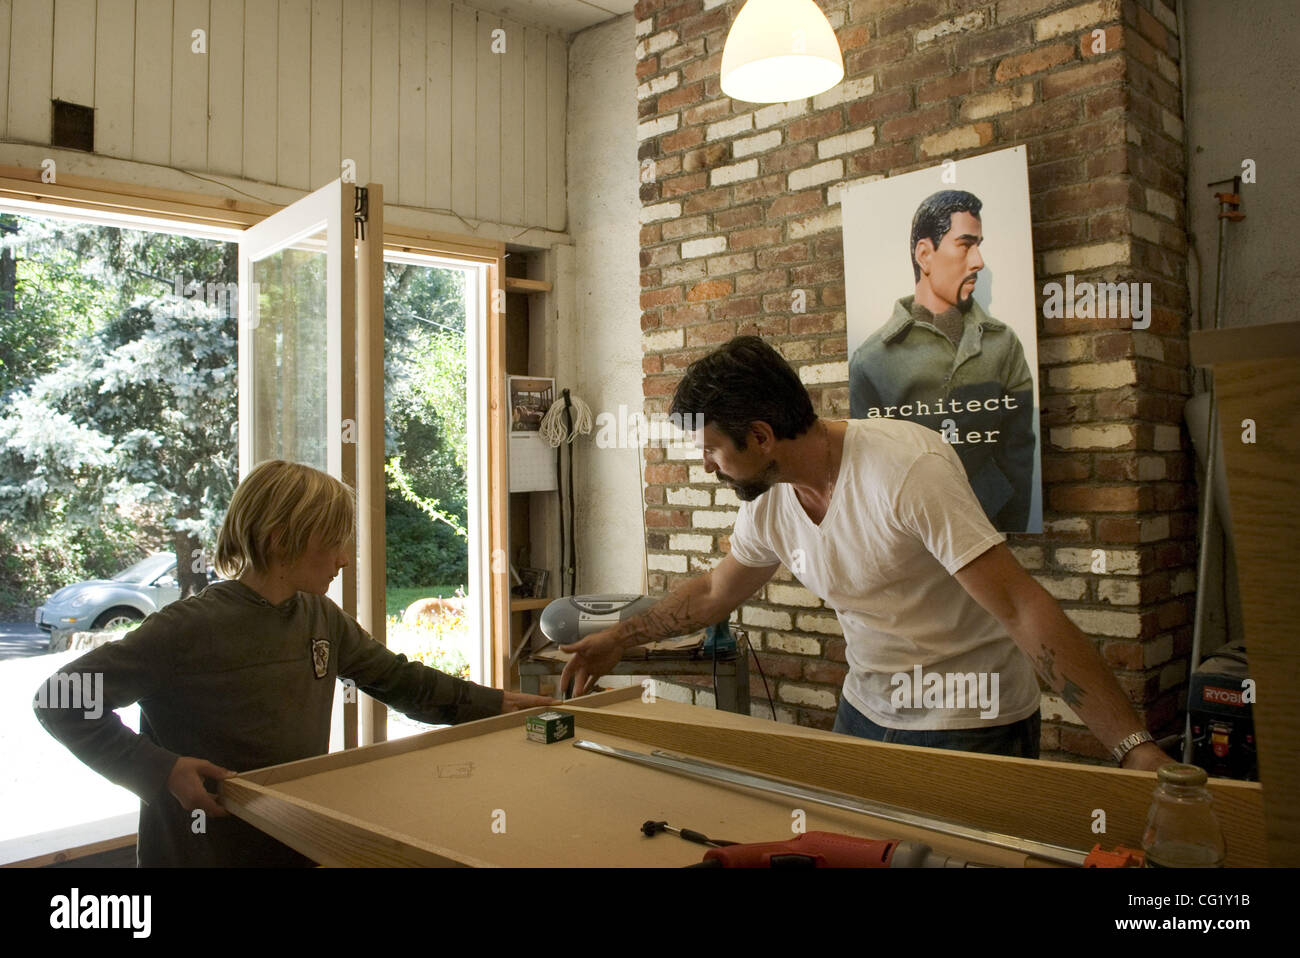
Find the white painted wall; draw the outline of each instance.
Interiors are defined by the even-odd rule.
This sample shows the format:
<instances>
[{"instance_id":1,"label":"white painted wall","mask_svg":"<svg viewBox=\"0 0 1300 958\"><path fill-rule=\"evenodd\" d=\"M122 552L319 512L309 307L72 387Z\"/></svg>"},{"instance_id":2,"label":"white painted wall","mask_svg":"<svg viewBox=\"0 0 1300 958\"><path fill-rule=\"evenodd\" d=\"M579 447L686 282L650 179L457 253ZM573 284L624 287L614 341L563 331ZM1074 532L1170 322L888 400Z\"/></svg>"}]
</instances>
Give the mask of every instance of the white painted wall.
<instances>
[{"instance_id":1,"label":"white painted wall","mask_svg":"<svg viewBox=\"0 0 1300 958\"><path fill-rule=\"evenodd\" d=\"M557 331L555 375L598 414L605 411L617 416L622 404L629 414L643 410L639 286L639 214L634 19L630 14L582 32L574 38L569 57L569 227L574 246L571 322L561 313ZM644 591L645 546L640 451L635 448L597 448L594 434L580 441L575 482L580 593Z\"/></svg>"},{"instance_id":2,"label":"white painted wall","mask_svg":"<svg viewBox=\"0 0 1300 958\"><path fill-rule=\"evenodd\" d=\"M550 246L555 236L522 234L524 226L559 234L565 227L565 121L568 43L563 35L442 0L0 0L0 163L27 166L49 154L52 97L96 108L95 154L60 151L59 172L103 177L105 158L143 165L124 169L133 182L152 172L184 171L182 190L213 192L213 178L272 202L286 201L269 186L304 194L339 176L343 159L355 160L357 181L383 183L388 205L426 211L426 227ZM205 30L206 53L194 52L194 30Z\"/></svg>"}]
</instances>

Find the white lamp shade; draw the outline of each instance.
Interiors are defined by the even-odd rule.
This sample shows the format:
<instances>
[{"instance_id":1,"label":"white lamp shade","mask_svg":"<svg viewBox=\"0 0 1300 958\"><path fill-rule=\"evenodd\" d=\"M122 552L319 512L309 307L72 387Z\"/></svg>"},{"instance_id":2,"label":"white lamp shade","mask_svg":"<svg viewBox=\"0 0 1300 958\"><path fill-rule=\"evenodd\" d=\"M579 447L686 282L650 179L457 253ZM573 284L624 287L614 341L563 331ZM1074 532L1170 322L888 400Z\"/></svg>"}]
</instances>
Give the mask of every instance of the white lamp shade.
<instances>
[{"instance_id":1,"label":"white lamp shade","mask_svg":"<svg viewBox=\"0 0 1300 958\"><path fill-rule=\"evenodd\" d=\"M834 33L826 17L813 0L748 0L735 19L725 44L721 66L721 85L723 92L734 99L749 102L781 102L803 99L826 91L841 81L844 75L843 58Z\"/></svg>"}]
</instances>

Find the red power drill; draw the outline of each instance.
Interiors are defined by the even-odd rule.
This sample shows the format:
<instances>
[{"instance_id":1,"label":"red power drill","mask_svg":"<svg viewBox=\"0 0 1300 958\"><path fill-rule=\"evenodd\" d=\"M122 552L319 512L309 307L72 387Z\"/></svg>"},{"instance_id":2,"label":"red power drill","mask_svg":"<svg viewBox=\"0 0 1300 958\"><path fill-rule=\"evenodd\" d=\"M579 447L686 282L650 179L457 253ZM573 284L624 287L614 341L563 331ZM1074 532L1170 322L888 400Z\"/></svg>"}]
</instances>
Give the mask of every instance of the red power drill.
<instances>
[{"instance_id":1,"label":"red power drill","mask_svg":"<svg viewBox=\"0 0 1300 958\"><path fill-rule=\"evenodd\" d=\"M814 831L805 833L786 841L732 845L711 849L705 853L704 861L695 867L750 867L949 868L982 867L953 857L936 853L928 846L918 842L898 840L872 840L833 833Z\"/></svg>"}]
</instances>

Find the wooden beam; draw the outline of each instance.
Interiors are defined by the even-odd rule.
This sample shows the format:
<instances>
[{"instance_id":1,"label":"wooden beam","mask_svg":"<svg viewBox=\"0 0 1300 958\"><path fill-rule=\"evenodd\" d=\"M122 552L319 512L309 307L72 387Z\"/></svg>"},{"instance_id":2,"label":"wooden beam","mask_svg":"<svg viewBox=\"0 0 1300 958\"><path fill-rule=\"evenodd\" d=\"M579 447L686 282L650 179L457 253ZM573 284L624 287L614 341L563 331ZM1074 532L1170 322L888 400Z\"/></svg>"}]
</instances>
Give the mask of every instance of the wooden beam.
<instances>
[{"instance_id":1,"label":"wooden beam","mask_svg":"<svg viewBox=\"0 0 1300 958\"><path fill-rule=\"evenodd\" d=\"M507 292L520 293L547 293L552 291L553 286L549 281L529 279L518 277L507 277L505 287Z\"/></svg>"}]
</instances>

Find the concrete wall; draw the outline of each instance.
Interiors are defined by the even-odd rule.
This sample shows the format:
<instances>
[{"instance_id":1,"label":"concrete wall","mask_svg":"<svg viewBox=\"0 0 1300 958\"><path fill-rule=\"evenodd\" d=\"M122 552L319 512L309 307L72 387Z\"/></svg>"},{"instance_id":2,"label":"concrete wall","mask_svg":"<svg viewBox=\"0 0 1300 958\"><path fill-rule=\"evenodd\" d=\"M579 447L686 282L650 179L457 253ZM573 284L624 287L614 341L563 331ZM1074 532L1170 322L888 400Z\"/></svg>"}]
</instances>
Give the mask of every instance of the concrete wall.
<instances>
[{"instance_id":1,"label":"concrete wall","mask_svg":"<svg viewBox=\"0 0 1300 958\"><path fill-rule=\"evenodd\" d=\"M580 33L574 38L569 56L568 149L569 222L573 245L571 321L560 311L555 374L561 387L567 385L587 402L595 417L606 412L617 419L621 405L629 415L642 411L642 359L639 298L639 217L636 98L634 19L630 14ZM578 442L575 481L579 566L578 593L644 591L644 530L638 448L598 448L594 432Z\"/></svg>"}]
</instances>

